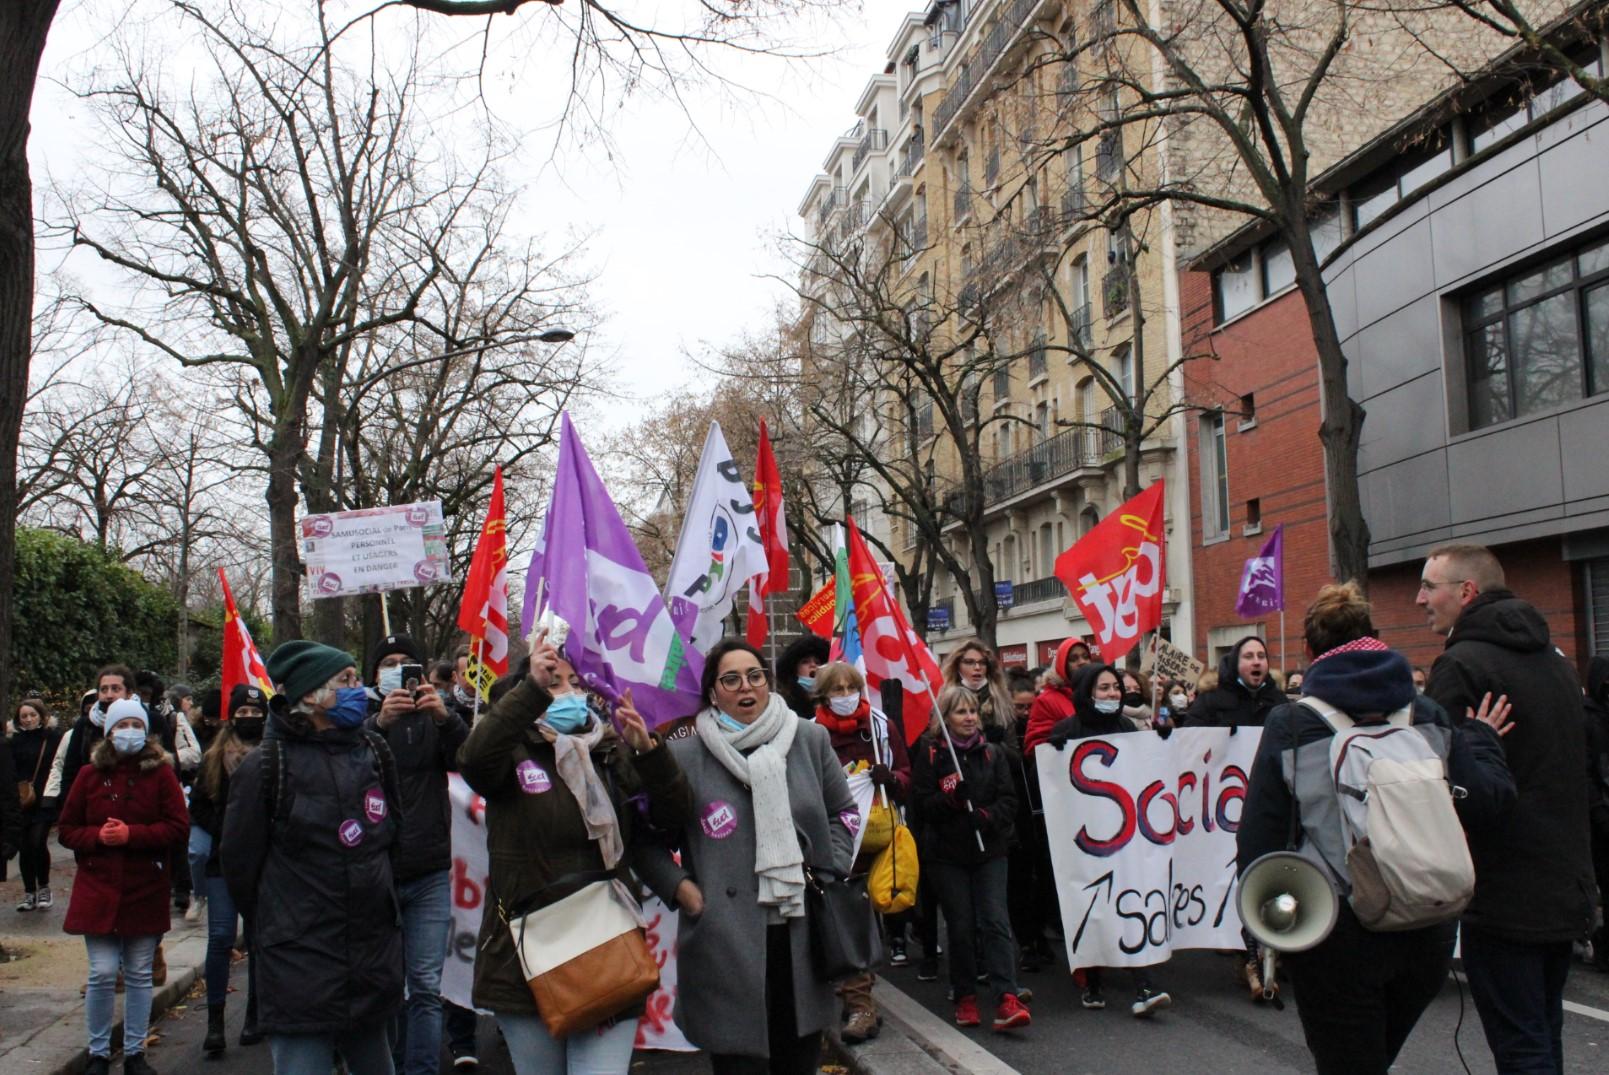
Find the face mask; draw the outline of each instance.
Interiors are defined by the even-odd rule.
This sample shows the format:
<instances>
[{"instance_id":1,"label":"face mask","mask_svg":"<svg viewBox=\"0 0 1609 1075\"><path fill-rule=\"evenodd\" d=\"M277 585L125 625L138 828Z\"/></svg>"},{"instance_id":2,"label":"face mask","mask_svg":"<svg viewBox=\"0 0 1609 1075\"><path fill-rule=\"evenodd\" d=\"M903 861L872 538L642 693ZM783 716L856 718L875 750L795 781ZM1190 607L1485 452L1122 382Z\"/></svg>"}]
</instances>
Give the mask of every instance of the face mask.
<instances>
[{"instance_id":1,"label":"face mask","mask_svg":"<svg viewBox=\"0 0 1609 1075\"><path fill-rule=\"evenodd\" d=\"M585 696L577 691L557 696L544 712L544 719L558 734L571 735L585 727L590 717Z\"/></svg>"},{"instance_id":2,"label":"face mask","mask_svg":"<svg viewBox=\"0 0 1609 1075\"><path fill-rule=\"evenodd\" d=\"M144 728L122 728L111 732L110 738L115 751L121 755L136 755L144 749L147 739L147 734Z\"/></svg>"},{"instance_id":3,"label":"face mask","mask_svg":"<svg viewBox=\"0 0 1609 1075\"><path fill-rule=\"evenodd\" d=\"M364 687L340 687L335 690L336 699L333 705L325 710L324 716L339 728L355 728L363 723L368 714L368 694Z\"/></svg>"},{"instance_id":4,"label":"face mask","mask_svg":"<svg viewBox=\"0 0 1609 1075\"><path fill-rule=\"evenodd\" d=\"M453 689L453 694L456 701L461 705L467 707L472 707L475 699L474 693L455 686Z\"/></svg>"},{"instance_id":5,"label":"face mask","mask_svg":"<svg viewBox=\"0 0 1609 1075\"><path fill-rule=\"evenodd\" d=\"M1254 691L1258 689L1248 682L1244 677L1237 676L1237 682L1249 691Z\"/></svg>"},{"instance_id":6,"label":"face mask","mask_svg":"<svg viewBox=\"0 0 1609 1075\"><path fill-rule=\"evenodd\" d=\"M979 676L975 678L971 677L963 677L963 684L975 693L981 693L985 687L987 677L983 676Z\"/></svg>"},{"instance_id":7,"label":"face mask","mask_svg":"<svg viewBox=\"0 0 1609 1075\"><path fill-rule=\"evenodd\" d=\"M402 665L395 665L390 667L380 669L377 679L377 690L382 694L401 689L403 685L402 678Z\"/></svg>"},{"instance_id":8,"label":"face mask","mask_svg":"<svg viewBox=\"0 0 1609 1075\"><path fill-rule=\"evenodd\" d=\"M1104 715L1109 715L1117 713L1122 705L1122 699L1101 699L1093 701L1093 705L1096 711Z\"/></svg>"},{"instance_id":9,"label":"face mask","mask_svg":"<svg viewBox=\"0 0 1609 1075\"><path fill-rule=\"evenodd\" d=\"M1188 703L1187 695L1180 693L1175 693L1169 696L1170 705L1174 708L1179 709L1185 708Z\"/></svg>"},{"instance_id":10,"label":"face mask","mask_svg":"<svg viewBox=\"0 0 1609 1075\"><path fill-rule=\"evenodd\" d=\"M266 722L264 718L236 718L233 723L237 736L244 740L254 742L261 740Z\"/></svg>"},{"instance_id":11,"label":"face mask","mask_svg":"<svg viewBox=\"0 0 1609 1075\"><path fill-rule=\"evenodd\" d=\"M721 711L717 710L716 715L717 720L722 729L728 732L735 733L742 731L748 726L735 718Z\"/></svg>"},{"instance_id":12,"label":"face mask","mask_svg":"<svg viewBox=\"0 0 1609 1075\"><path fill-rule=\"evenodd\" d=\"M829 707L834 714L840 717L848 717L854 714L860 706L862 699L857 695L849 695L829 698Z\"/></svg>"},{"instance_id":13,"label":"face mask","mask_svg":"<svg viewBox=\"0 0 1609 1075\"><path fill-rule=\"evenodd\" d=\"M1145 700L1143 694L1137 691L1131 691L1124 694L1122 698L1123 705L1129 707L1138 707L1144 705Z\"/></svg>"},{"instance_id":14,"label":"face mask","mask_svg":"<svg viewBox=\"0 0 1609 1075\"><path fill-rule=\"evenodd\" d=\"M813 676L797 676L797 682L801 689L808 693L814 692L815 687L815 680Z\"/></svg>"}]
</instances>

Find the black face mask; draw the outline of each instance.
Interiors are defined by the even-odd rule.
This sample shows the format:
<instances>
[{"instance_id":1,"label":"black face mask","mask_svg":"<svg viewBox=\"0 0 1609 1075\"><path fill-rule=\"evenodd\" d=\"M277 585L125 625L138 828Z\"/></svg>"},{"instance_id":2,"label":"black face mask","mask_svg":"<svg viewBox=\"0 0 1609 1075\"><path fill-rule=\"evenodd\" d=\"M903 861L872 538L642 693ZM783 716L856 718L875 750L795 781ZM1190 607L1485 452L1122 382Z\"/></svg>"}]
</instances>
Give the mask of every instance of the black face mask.
<instances>
[{"instance_id":1,"label":"black face mask","mask_svg":"<svg viewBox=\"0 0 1609 1075\"><path fill-rule=\"evenodd\" d=\"M1124 706L1131 708L1136 708L1142 706L1145 701L1143 694L1137 691L1125 692L1122 699Z\"/></svg>"},{"instance_id":2,"label":"black face mask","mask_svg":"<svg viewBox=\"0 0 1609 1075\"><path fill-rule=\"evenodd\" d=\"M262 739L265 722L265 718L239 718L232 721L237 736L243 741L255 743Z\"/></svg>"}]
</instances>

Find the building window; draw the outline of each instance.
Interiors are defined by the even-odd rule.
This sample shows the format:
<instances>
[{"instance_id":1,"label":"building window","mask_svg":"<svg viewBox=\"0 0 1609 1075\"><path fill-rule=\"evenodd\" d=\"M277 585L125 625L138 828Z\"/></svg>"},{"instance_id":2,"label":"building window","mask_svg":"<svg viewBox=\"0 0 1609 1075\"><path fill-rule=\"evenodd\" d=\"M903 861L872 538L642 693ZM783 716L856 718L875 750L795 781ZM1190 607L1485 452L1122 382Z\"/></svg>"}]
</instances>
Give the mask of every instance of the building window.
<instances>
[{"instance_id":1,"label":"building window","mask_svg":"<svg viewBox=\"0 0 1609 1075\"><path fill-rule=\"evenodd\" d=\"M1464 301L1464 320L1469 392L1469 428L1479 428L1542 411L1609 390L1609 242L1601 238L1589 246L1481 288Z\"/></svg>"},{"instance_id":2,"label":"building window","mask_svg":"<svg viewBox=\"0 0 1609 1075\"><path fill-rule=\"evenodd\" d=\"M1256 406L1254 393L1247 393L1240 396L1240 418L1239 429L1243 431L1255 427L1256 423Z\"/></svg>"},{"instance_id":3,"label":"building window","mask_svg":"<svg viewBox=\"0 0 1609 1075\"><path fill-rule=\"evenodd\" d=\"M1226 537L1230 530L1225 419L1223 412L1217 411L1203 416L1200 423L1201 453L1202 524L1204 540Z\"/></svg>"},{"instance_id":4,"label":"building window","mask_svg":"<svg viewBox=\"0 0 1609 1075\"><path fill-rule=\"evenodd\" d=\"M1583 93L1582 86L1571 77L1553 75L1554 82L1526 100L1521 90L1492 99L1470 117L1468 125L1471 153L1479 153ZM1588 46L1571 57L1592 76L1601 77L1603 72L1602 57L1595 46Z\"/></svg>"},{"instance_id":5,"label":"building window","mask_svg":"<svg viewBox=\"0 0 1609 1075\"><path fill-rule=\"evenodd\" d=\"M1246 503L1246 516L1245 533L1249 535L1261 532L1262 526L1260 503L1260 498L1251 498Z\"/></svg>"},{"instance_id":6,"label":"building window","mask_svg":"<svg viewBox=\"0 0 1609 1075\"><path fill-rule=\"evenodd\" d=\"M1294 260L1287 243L1281 239L1265 244L1261 252L1262 296L1271 296L1295 284Z\"/></svg>"},{"instance_id":7,"label":"building window","mask_svg":"<svg viewBox=\"0 0 1609 1075\"><path fill-rule=\"evenodd\" d=\"M1252 308L1260 299L1255 253L1249 249L1215 272L1215 290L1218 307L1218 322L1225 322Z\"/></svg>"}]
</instances>

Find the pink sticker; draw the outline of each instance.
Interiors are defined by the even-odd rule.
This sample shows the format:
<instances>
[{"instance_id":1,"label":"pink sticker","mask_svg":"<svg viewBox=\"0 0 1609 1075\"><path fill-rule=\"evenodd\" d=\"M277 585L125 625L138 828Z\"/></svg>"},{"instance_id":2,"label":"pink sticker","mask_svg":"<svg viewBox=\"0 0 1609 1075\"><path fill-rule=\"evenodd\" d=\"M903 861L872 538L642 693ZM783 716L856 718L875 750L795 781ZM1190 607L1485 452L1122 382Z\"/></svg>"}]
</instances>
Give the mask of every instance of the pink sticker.
<instances>
[{"instance_id":1,"label":"pink sticker","mask_svg":"<svg viewBox=\"0 0 1609 1075\"><path fill-rule=\"evenodd\" d=\"M364 812L366 817L371 823L378 824L385 819L387 812L387 805L382 789L376 787L370 789L365 793L364 802Z\"/></svg>"},{"instance_id":2,"label":"pink sticker","mask_svg":"<svg viewBox=\"0 0 1609 1075\"><path fill-rule=\"evenodd\" d=\"M516 775L522 792L529 795L544 793L551 789L551 780L547 772L534 761L528 759L520 763L516 768Z\"/></svg>"},{"instance_id":3,"label":"pink sticker","mask_svg":"<svg viewBox=\"0 0 1609 1075\"><path fill-rule=\"evenodd\" d=\"M348 819L342 823L338 831L339 838L342 844L349 848L356 847L364 839L364 830L362 824L355 819Z\"/></svg>"},{"instance_id":4,"label":"pink sticker","mask_svg":"<svg viewBox=\"0 0 1609 1075\"><path fill-rule=\"evenodd\" d=\"M726 801L716 800L709 804L704 813L700 823L705 834L711 839L722 840L732 835L737 830L737 818L734 808Z\"/></svg>"},{"instance_id":5,"label":"pink sticker","mask_svg":"<svg viewBox=\"0 0 1609 1075\"><path fill-rule=\"evenodd\" d=\"M837 816L841 824L853 835L858 835L862 824L861 816L856 808L840 812Z\"/></svg>"}]
</instances>

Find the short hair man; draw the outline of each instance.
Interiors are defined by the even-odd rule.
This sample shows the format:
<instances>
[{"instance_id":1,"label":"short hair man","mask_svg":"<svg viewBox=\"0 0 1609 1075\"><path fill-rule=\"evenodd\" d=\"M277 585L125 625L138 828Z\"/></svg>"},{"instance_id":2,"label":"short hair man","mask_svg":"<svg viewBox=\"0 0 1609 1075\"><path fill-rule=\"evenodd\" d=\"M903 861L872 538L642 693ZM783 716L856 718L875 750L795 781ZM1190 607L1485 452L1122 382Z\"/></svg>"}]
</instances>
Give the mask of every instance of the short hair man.
<instances>
[{"instance_id":1,"label":"short hair man","mask_svg":"<svg viewBox=\"0 0 1609 1075\"><path fill-rule=\"evenodd\" d=\"M1519 795L1501 828L1468 833L1477 881L1462 923L1462 952L1472 994L1499 1071L1562 1071L1562 997L1574 940L1590 931L1594 906L1585 769L1585 720L1580 689L1568 661L1552 646L1548 625L1535 608L1508 591L1502 567L1489 548L1454 543L1433 548L1428 554L1416 603L1425 611L1430 628L1448 640L1431 669L1426 693L1455 717L1470 712L1487 695L1506 695L1512 707L1512 730L1502 741Z\"/></svg>"}]
</instances>

